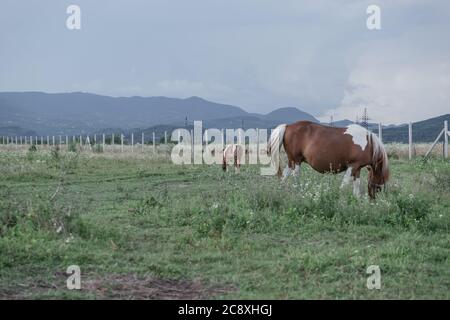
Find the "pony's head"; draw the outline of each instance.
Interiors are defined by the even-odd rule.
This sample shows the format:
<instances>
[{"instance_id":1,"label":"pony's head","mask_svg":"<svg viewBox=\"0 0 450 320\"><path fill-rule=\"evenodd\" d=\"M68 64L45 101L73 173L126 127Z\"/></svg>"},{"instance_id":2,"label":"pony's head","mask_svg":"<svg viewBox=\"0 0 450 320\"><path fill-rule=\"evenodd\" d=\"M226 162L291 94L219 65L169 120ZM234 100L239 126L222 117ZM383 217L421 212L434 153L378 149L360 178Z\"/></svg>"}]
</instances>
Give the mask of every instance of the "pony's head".
<instances>
[{"instance_id":1,"label":"pony's head","mask_svg":"<svg viewBox=\"0 0 450 320\"><path fill-rule=\"evenodd\" d=\"M372 162L368 168L369 169L368 184L368 193L371 198L375 198L376 193L380 191L386 184L389 179L389 166L387 154L383 145L376 135L370 134L372 145L373 150L372 157Z\"/></svg>"}]
</instances>

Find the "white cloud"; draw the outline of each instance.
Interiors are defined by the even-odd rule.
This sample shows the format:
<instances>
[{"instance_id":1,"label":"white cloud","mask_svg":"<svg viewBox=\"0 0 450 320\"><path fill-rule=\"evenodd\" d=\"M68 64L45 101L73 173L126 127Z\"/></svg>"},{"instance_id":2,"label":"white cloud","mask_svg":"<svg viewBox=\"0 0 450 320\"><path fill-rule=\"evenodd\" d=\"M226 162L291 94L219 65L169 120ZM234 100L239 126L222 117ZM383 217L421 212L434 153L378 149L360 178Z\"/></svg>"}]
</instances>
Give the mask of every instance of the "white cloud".
<instances>
[{"instance_id":1,"label":"white cloud","mask_svg":"<svg viewBox=\"0 0 450 320\"><path fill-rule=\"evenodd\" d=\"M448 112L450 37L446 36L450 27L450 1L403 0L399 1L379 0L375 3L370 0L323 0L311 1L289 0L281 2L262 0L195 0L153 1L131 0L127 2L111 0L106 7L101 1L80 0L85 23L81 32L69 32L65 26L65 5L49 0L40 0L25 4L20 1L5 1L0 12L0 90L6 91L42 90L51 92L86 91L116 96L128 95L186 97L196 95L214 101L238 105L252 112L267 112L281 106L296 106L316 116L334 114L335 118L353 118L366 105L372 117L383 122L401 122L426 118ZM381 9L382 30L369 32L366 27L366 9L369 4L378 4Z\"/></svg>"},{"instance_id":2,"label":"white cloud","mask_svg":"<svg viewBox=\"0 0 450 320\"><path fill-rule=\"evenodd\" d=\"M359 59L349 76L344 96L338 107L327 111L322 119L326 122L331 114L336 119L347 119L354 120L357 115L361 115L363 109L367 108L369 116L374 122L393 123L402 123L410 121L416 121L441 115L450 112L450 57L443 54L434 54L419 52L402 45L402 51L390 44L384 44L381 48L375 46Z\"/></svg>"}]
</instances>

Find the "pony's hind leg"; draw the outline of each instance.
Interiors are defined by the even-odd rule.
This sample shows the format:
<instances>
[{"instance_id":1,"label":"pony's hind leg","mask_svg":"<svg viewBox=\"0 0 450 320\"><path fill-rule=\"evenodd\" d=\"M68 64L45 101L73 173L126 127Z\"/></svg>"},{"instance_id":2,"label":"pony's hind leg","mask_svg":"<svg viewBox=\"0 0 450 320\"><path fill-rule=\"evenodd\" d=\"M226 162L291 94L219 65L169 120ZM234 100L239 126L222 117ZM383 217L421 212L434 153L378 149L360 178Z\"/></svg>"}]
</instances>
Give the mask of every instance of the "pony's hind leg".
<instances>
[{"instance_id":1,"label":"pony's hind leg","mask_svg":"<svg viewBox=\"0 0 450 320\"><path fill-rule=\"evenodd\" d=\"M239 150L237 147L234 153L234 161L235 173L240 173L240 159Z\"/></svg>"},{"instance_id":2,"label":"pony's hind leg","mask_svg":"<svg viewBox=\"0 0 450 320\"><path fill-rule=\"evenodd\" d=\"M235 173L240 173L240 162L238 159L235 164Z\"/></svg>"},{"instance_id":3,"label":"pony's hind leg","mask_svg":"<svg viewBox=\"0 0 450 320\"><path fill-rule=\"evenodd\" d=\"M289 175L296 176L299 172L300 168L299 165L295 164L295 162L293 161L289 161L288 165L286 167L283 172L283 176L282 181L283 181L289 177Z\"/></svg>"},{"instance_id":4,"label":"pony's hind leg","mask_svg":"<svg viewBox=\"0 0 450 320\"><path fill-rule=\"evenodd\" d=\"M283 171L282 180L283 181L285 181L288 176L290 175L292 170L291 169L288 164Z\"/></svg>"}]
</instances>

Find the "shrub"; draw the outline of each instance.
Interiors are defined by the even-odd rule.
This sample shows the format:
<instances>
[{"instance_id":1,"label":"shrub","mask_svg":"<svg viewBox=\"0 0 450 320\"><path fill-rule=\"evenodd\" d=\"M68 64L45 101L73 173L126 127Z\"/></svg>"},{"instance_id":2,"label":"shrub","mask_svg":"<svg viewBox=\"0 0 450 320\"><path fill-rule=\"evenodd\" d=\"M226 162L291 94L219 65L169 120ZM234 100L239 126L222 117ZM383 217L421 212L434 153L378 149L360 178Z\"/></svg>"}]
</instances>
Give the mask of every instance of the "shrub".
<instances>
[{"instance_id":1,"label":"shrub","mask_svg":"<svg viewBox=\"0 0 450 320\"><path fill-rule=\"evenodd\" d=\"M69 141L68 147L68 151L71 152L75 152L76 154L77 150L77 146L76 142L72 141L70 143Z\"/></svg>"},{"instance_id":2,"label":"shrub","mask_svg":"<svg viewBox=\"0 0 450 320\"><path fill-rule=\"evenodd\" d=\"M60 160L60 151L59 146L54 146L56 147L52 147L50 153L52 160L56 162Z\"/></svg>"},{"instance_id":3,"label":"shrub","mask_svg":"<svg viewBox=\"0 0 450 320\"><path fill-rule=\"evenodd\" d=\"M411 194L407 196L402 195L396 198L396 203L398 210L395 215L395 221L404 226L408 226L412 223L419 222L424 219L427 218L430 212L430 204L426 201L422 199L418 198Z\"/></svg>"},{"instance_id":4,"label":"shrub","mask_svg":"<svg viewBox=\"0 0 450 320\"><path fill-rule=\"evenodd\" d=\"M162 207L162 204L152 196L149 198L140 200L136 206L130 211L132 212L139 215L147 215L151 213L154 208Z\"/></svg>"},{"instance_id":5,"label":"shrub","mask_svg":"<svg viewBox=\"0 0 450 320\"><path fill-rule=\"evenodd\" d=\"M75 207L65 205L42 196L38 195L33 197L25 203L21 202L7 201L3 201L0 205L0 236L4 235L11 229L25 227L30 227L35 230L46 231L54 234L67 235L75 233L82 229L83 225L78 212Z\"/></svg>"},{"instance_id":6,"label":"shrub","mask_svg":"<svg viewBox=\"0 0 450 320\"><path fill-rule=\"evenodd\" d=\"M439 170L435 167L432 172L433 180L432 184L434 189L443 192L449 192L450 190L450 168L447 170ZM446 164L448 166L450 166L450 165Z\"/></svg>"}]
</instances>

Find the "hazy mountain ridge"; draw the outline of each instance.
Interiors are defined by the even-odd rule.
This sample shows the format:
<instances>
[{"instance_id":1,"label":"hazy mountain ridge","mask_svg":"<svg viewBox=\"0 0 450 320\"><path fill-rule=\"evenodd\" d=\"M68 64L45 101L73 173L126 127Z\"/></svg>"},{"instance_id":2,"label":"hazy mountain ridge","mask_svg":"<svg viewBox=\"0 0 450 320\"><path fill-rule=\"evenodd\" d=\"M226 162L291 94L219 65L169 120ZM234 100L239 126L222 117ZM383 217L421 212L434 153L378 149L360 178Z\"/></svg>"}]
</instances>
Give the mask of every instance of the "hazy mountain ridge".
<instances>
[{"instance_id":1,"label":"hazy mountain ridge","mask_svg":"<svg viewBox=\"0 0 450 320\"><path fill-rule=\"evenodd\" d=\"M446 114L440 116L425 120L416 122L412 124L412 134L413 142L433 142L437 137L441 130L443 129L445 120L450 123L450 114ZM408 125L403 124L395 127L382 128L382 136L383 142L389 143L390 142L408 143ZM372 131L378 134L378 127Z\"/></svg>"},{"instance_id":2,"label":"hazy mountain ridge","mask_svg":"<svg viewBox=\"0 0 450 320\"><path fill-rule=\"evenodd\" d=\"M202 120L206 122L208 127L225 127L230 122L240 127L243 119L245 124L246 119L255 127L269 127L281 120L291 123L292 119L318 121L312 116L295 108L282 108L265 115L246 112L240 107L212 102L198 97L192 97L184 99L161 97L112 97L79 92L69 93L57 93L51 94L39 92L2 92L0 96L0 127L11 126L34 130L39 134L74 134L95 132L101 129L114 128L121 128L125 130L136 128L147 128L153 126L165 124L176 125L184 125L187 116L188 121L197 120Z\"/></svg>"},{"instance_id":3,"label":"hazy mountain ridge","mask_svg":"<svg viewBox=\"0 0 450 320\"><path fill-rule=\"evenodd\" d=\"M169 135L172 130L181 127L192 128L193 120L203 120L203 128L272 128L281 123L291 123L302 120L320 122L311 115L296 108L290 107L280 108L266 114L249 113L236 106L211 102L198 97L192 97L184 99L161 97L111 97L79 92L69 93L50 94L39 92L0 92L0 135L5 136L55 135L62 134L73 135L99 133L123 133L129 135L132 131L138 136L143 130L147 139L151 139L153 131L159 139L167 131ZM443 127L443 120L450 120L449 114L413 123L413 142L432 142ZM408 143L408 125L402 124L383 126L383 141ZM333 126L344 127L355 122L346 119L333 122ZM370 122L369 127L373 132L378 133L378 124ZM186 116L188 120L186 127Z\"/></svg>"},{"instance_id":4,"label":"hazy mountain ridge","mask_svg":"<svg viewBox=\"0 0 450 320\"><path fill-rule=\"evenodd\" d=\"M418 142L433 142L443 128L444 122L446 119L450 123L450 114L446 114L440 116L412 123L412 129L413 143ZM408 143L409 139L408 124L403 123L398 125L383 125L382 130L382 138L384 143ZM332 123L335 127L345 127L356 122L346 119ZM369 129L378 135L378 123L369 123Z\"/></svg>"}]
</instances>

